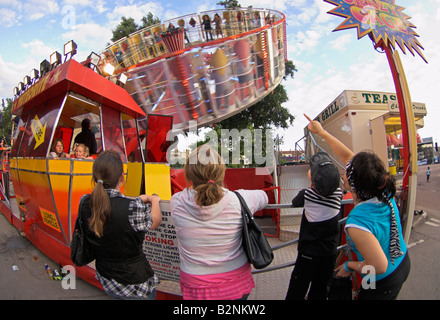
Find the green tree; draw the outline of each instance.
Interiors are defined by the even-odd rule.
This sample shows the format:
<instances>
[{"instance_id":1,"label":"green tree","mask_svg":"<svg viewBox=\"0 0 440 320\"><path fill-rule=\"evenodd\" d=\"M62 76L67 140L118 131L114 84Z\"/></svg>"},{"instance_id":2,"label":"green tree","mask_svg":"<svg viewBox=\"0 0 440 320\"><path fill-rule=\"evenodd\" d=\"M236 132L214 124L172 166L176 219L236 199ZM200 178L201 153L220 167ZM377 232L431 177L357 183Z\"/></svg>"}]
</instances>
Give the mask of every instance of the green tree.
<instances>
[{"instance_id":1,"label":"green tree","mask_svg":"<svg viewBox=\"0 0 440 320\"><path fill-rule=\"evenodd\" d=\"M161 21L157 16L156 19L150 11L148 14L141 19L142 25L140 28L142 29L143 28L157 24L161 22Z\"/></svg>"},{"instance_id":2,"label":"green tree","mask_svg":"<svg viewBox=\"0 0 440 320\"><path fill-rule=\"evenodd\" d=\"M138 30L138 26L135 22L133 18L127 18L123 16L121 19L122 20L116 28L115 30L112 30L113 36L111 39L112 43Z\"/></svg>"},{"instance_id":3,"label":"green tree","mask_svg":"<svg viewBox=\"0 0 440 320\"><path fill-rule=\"evenodd\" d=\"M0 142L3 138L4 140L4 145L10 145L11 141L11 134L12 124L11 115L12 105L13 103L11 99L1 100L1 108L0 112L1 116L0 131Z\"/></svg>"},{"instance_id":4,"label":"green tree","mask_svg":"<svg viewBox=\"0 0 440 320\"><path fill-rule=\"evenodd\" d=\"M221 1L215 4L223 6L227 9L235 9L233 8L241 7L237 0L224 0L226 1Z\"/></svg>"},{"instance_id":5,"label":"green tree","mask_svg":"<svg viewBox=\"0 0 440 320\"><path fill-rule=\"evenodd\" d=\"M136 31L144 28L162 22L159 18L152 16L154 15L150 12L141 19L142 25L138 25L133 18L126 18L124 15L121 19L121 21L118 25L112 32L112 36L111 41L114 42Z\"/></svg>"}]
</instances>

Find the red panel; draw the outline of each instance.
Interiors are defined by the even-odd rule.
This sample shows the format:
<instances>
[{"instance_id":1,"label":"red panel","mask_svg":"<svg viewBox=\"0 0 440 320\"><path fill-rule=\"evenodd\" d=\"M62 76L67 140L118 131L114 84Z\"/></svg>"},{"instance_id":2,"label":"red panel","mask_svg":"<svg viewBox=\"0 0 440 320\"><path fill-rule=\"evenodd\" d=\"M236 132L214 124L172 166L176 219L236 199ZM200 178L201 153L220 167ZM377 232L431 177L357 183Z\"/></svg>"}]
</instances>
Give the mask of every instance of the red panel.
<instances>
[{"instance_id":1,"label":"red panel","mask_svg":"<svg viewBox=\"0 0 440 320\"><path fill-rule=\"evenodd\" d=\"M167 151L171 141L166 141L167 134L172 128L173 122L173 118L169 116L152 115L148 115L148 127L146 149L146 162L163 163L167 162Z\"/></svg>"},{"instance_id":2,"label":"red panel","mask_svg":"<svg viewBox=\"0 0 440 320\"><path fill-rule=\"evenodd\" d=\"M264 190L273 187L273 180L271 175L255 175L255 168L246 168L232 169L226 169L224 184L224 187L232 191L240 189L255 190ZM184 177L184 173L183 169L171 169L170 175L171 177L172 192L173 194L183 190L188 185ZM273 216L277 210L271 209L269 210L263 210L256 213L257 216L264 215L268 215ZM266 191L269 198L269 203L276 204L274 190Z\"/></svg>"},{"instance_id":3,"label":"red panel","mask_svg":"<svg viewBox=\"0 0 440 320\"><path fill-rule=\"evenodd\" d=\"M73 60L69 60L52 71L42 78L29 88L19 97L14 101L12 113L15 115L20 115L33 107L42 103L55 96L71 90L96 101L107 105L114 109L118 110L136 118L146 115L131 97L126 90L103 77L92 70Z\"/></svg>"}]
</instances>

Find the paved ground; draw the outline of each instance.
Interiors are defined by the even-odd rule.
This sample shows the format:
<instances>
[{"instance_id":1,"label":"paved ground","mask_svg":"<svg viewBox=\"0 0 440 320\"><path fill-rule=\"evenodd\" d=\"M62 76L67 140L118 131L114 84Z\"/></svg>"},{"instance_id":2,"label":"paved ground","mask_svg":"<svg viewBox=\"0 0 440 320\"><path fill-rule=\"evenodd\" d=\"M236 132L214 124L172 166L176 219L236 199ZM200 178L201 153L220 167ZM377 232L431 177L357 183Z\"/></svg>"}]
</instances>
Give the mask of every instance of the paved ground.
<instances>
[{"instance_id":1,"label":"paved ground","mask_svg":"<svg viewBox=\"0 0 440 320\"><path fill-rule=\"evenodd\" d=\"M52 269L57 267L54 263L38 250L25 238L19 235L16 229L0 214L0 300L25 300L29 299L74 300L84 299L91 300L108 300L107 296L99 289L79 279L76 279L76 289L63 289L62 282L52 280L47 276L44 265L47 263ZM430 182L426 182L426 166L420 168L418 183L416 210L424 210L425 214L416 216L415 223L409 243L409 250L412 263L412 269L408 280L405 284L399 297L400 300L412 299L417 300L440 299L440 269L438 265L440 253L440 209L437 203L438 190L440 190L440 165L431 165L431 177ZM250 296L250 300L282 300L284 298L292 267L276 271L254 275L257 287ZM289 262L296 258L296 246L275 251L275 264ZM280 243L278 239L270 238L271 245ZM270 222L265 224L270 226Z\"/></svg>"},{"instance_id":2,"label":"paved ground","mask_svg":"<svg viewBox=\"0 0 440 320\"><path fill-rule=\"evenodd\" d=\"M35 300L92 299L108 299L103 291L79 279L76 280L76 289L71 289L67 290L63 289L61 281L55 281L50 279L45 270L45 264L47 264L53 269L59 267L40 251L28 240L19 234L16 228L7 221L4 216L0 214L0 300L26 300L31 299Z\"/></svg>"},{"instance_id":3,"label":"paved ground","mask_svg":"<svg viewBox=\"0 0 440 320\"><path fill-rule=\"evenodd\" d=\"M426 177L427 165L419 167L419 171L416 198L416 210L424 210L424 214L415 216L415 225L412 230L409 245L409 250L412 266L410 275L399 296L399 300L440 300L440 267L438 266L440 255L440 208L439 204L440 176L440 164L429 165L431 169L431 174L430 181L426 183Z\"/></svg>"}]
</instances>

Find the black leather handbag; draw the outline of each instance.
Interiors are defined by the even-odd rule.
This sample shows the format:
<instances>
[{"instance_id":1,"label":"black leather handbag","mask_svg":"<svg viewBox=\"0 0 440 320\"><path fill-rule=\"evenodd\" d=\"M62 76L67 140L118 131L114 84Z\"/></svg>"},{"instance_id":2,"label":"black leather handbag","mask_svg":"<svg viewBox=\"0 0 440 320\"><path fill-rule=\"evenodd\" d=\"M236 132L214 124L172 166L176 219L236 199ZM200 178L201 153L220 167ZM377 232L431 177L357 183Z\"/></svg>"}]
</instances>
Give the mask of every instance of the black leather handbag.
<instances>
[{"instance_id":1,"label":"black leather handbag","mask_svg":"<svg viewBox=\"0 0 440 320\"><path fill-rule=\"evenodd\" d=\"M241 204L241 209L243 221L243 240L242 240L244 251L246 252L249 262L257 269L261 269L266 267L272 262L274 257L272 249L267 240L265 235L261 228L255 220L247 205L241 195L237 192L235 192Z\"/></svg>"},{"instance_id":2,"label":"black leather handbag","mask_svg":"<svg viewBox=\"0 0 440 320\"><path fill-rule=\"evenodd\" d=\"M71 259L74 264L79 267L86 265L95 260L95 255L93 250L90 246L85 235L83 223L80 215L80 211L82 203L82 200L79 206L78 215L76 220L71 243Z\"/></svg>"}]
</instances>

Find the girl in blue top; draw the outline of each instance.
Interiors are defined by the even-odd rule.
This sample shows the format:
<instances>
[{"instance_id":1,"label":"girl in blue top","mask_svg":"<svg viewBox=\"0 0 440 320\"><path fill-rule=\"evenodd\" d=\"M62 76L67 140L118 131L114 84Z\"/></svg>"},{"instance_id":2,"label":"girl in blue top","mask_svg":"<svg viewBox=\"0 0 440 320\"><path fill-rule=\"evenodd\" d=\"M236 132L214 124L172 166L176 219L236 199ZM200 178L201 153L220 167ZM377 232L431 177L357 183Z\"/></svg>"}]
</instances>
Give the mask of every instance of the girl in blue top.
<instances>
[{"instance_id":1,"label":"girl in blue top","mask_svg":"<svg viewBox=\"0 0 440 320\"><path fill-rule=\"evenodd\" d=\"M348 244L358 257L358 261L349 261L335 269L338 277L348 277L352 271L357 271L364 277L368 274L369 283L361 288L357 300L370 299L383 300L396 299L403 284L409 275L410 263L406 245L403 238L398 209L393 198L396 192L394 177L387 173L381 160L373 152L361 152L356 155L341 142L323 129L319 121L313 121L305 115L310 122L308 127L311 132L323 138L346 165L346 177L354 201L355 207L350 213L345 226Z\"/></svg>"}]
</instances>

